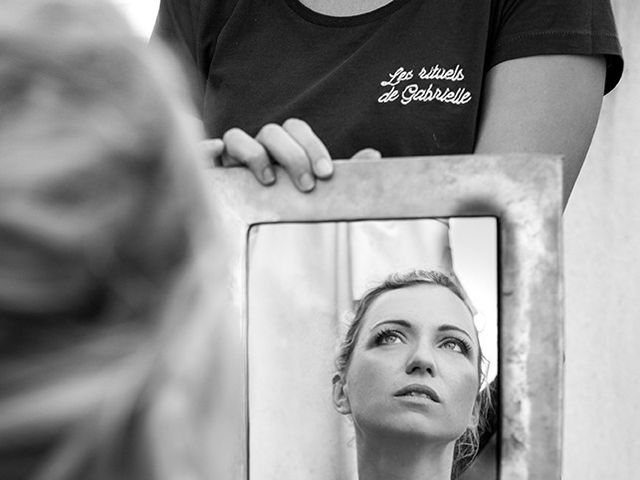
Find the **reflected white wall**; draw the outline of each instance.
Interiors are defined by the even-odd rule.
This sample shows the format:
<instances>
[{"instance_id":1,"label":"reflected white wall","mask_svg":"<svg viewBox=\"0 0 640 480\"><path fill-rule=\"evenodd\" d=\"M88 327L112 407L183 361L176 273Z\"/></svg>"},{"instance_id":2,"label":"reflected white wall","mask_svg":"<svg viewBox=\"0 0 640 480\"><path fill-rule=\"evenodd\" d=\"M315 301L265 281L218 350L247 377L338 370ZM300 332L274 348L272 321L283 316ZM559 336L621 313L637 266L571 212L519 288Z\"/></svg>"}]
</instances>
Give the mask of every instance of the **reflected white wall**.
<instances>
[{"instance_id":1,"label":"reflected white wall","mask_svg":"<svg viewBox=\"0 0 640 480\"><path fill-rule=\"evenodd\" d=\"M498 273L497 268L498 263L497 254L497 223L495 219L485 218L476 218L450 219L450 238L454 269L461 282L472 300L477 310L475 319L479 334L484 356L489 363L487 378L492 379L496 376L498 367L497 322L497 277Z\"/></svg>"}]
</instances>

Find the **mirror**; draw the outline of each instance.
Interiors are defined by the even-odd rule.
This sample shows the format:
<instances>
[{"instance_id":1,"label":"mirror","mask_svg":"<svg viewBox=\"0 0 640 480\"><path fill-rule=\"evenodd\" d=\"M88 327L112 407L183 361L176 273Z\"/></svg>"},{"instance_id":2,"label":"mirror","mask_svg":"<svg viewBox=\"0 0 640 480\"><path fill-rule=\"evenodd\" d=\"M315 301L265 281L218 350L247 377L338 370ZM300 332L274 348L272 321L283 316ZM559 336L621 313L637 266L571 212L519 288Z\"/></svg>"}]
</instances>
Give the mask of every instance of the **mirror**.
<instances>
[{"instance_id":1,"label":"mirror","mask_svg":"<svg viewBox=\"0 0 640 480\"><path fill-rule=\"evenodd\" d=\"M498 363L497 340L497 308L498 286L497 239L498 225L495 217L452 217L450 218L314 223L280 223L257 225L251 228L248 239L248 375L249 473L252 480L282 479L353 480L357 479L355 435L351 418L337 414L332 401L332 378L335 372L334 360L339 342L343 339L356 302L366 291L382 282L389 274L421 269L455 273L475 312L474 318L484 358L485 386L496 377ZM496 456L495 443L485 449L477 467L469 469L464 479L495 480Z\"/></svg>"},{"instance_id":2,"label":"mirror","mask_svg":"<svg viewBox=\"0 0 640 480\"><path fill-rule=\"evenodd\" d=\"M335 413L327 390L333 370L332 359L341 319L350 309L360 286L370 281L360 273L360 264L367 268L382 259L379 275L409 263L412 269L415 259L400 257L400 264L386 262L409 249L404 241L415 241L419 245L429 245L417 235L404 235L400 245L376 247L382 254L351 261L347 248L329 250L317 246L360 237L349 230L366 228L367 222L442 222L438 219L449 218L452 233L459 217L492 217L494 234L497 236L497 262L488 269L497 270L499 392L499 458L484 449L490 460L497 458L497 465L470 472L464 479L561 480L562 437L563 300L561 267L562 158L544 155L474 155L333 162L335 168L331 181L319 182L312 193L302 195L287 181L284 171L278 171L278 183L265 189L245 169L212 169L210 172L212 206L217 217L219 236L227 241L216 292L224 306L224 317L230 327L229 341L240 338L243 362L229 362L228 377L241 391L225 414L233 427L220 439L230 449L231 455L213 455L213 460L224 463L232 480L284 478L296 469L323 468L323 477L352 480L354 471L348 421ZM261 250L258 232L281 231L282 228L307 228L306 241L287 235ZM252 286L263 284L284 314L269 310L249 291ZM280 321L305 342L291 347L281 327L273 328L270 322L256 320L256 311ZM460 270L461 279L470 296L476 295L462 272L461 248L456 240L451 240L453 268ZM290 285L283 288L275 281L257 282L255 272L277 269ZM296 266L318 271L310 273L289 268L282 258L296 254L305 260ZM302 440L277 437L301 422ZM477 248L476 233L469 233L473 245L472 259L485 259L485 252ZM300 444L320 437L328 442L309 452ZM326 265L349 265L348 274L327 274ZM355 249L363 256L366 251L376 251L367 241ZM300 419L290 412L325 412ZM304 305L306 312L294 313L290 305ZM333 290L333 299L316 293ZM303 394L306 406L294 405ZM478 324L483 331L488 331L490 322ZM302 450L302 458L295 458L295 451ZM316 350L330 353L314 357ZM299 462L292 471L289 462Z\"/></svg>"}]
</instances>

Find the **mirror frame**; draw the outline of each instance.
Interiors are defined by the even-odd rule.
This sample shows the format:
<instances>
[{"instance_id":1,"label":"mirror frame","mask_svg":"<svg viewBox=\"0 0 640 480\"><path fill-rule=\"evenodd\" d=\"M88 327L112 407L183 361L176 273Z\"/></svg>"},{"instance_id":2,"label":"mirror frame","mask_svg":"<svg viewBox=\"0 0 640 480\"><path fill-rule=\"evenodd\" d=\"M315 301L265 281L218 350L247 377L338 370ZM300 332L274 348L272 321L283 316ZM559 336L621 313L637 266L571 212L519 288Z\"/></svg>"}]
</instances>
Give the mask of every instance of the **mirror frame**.
<instances>
[{"instance_id":1,"label":"mirror frame","mask_svg":"<svg viewBox=\"0 0 640 480\"><path fill-rule=\"evenodd\" d=\"M327 222L361 220L410 219L434 217L492 216L498 219L499 339L500 417L498 478L504 480L553 480L561 477L564 340L561 236L562 232L562 159L558 156L516 154L414 157L367 160L336 161L334 175L330 181L319 181L312 193L302 194L295 189L283 170L277 169L278 182L266 189L244 168L214 168L208 171L218 235L226 244L219 284L226 306L225 316L242 340L244 362L239 371L243 400L237 404L238 425L230 439L234 466L233 480L247 480L249 475L249 450L247 318L247 247L250 228L256 224L294 222Z\"/></svg>"}]
</instances>

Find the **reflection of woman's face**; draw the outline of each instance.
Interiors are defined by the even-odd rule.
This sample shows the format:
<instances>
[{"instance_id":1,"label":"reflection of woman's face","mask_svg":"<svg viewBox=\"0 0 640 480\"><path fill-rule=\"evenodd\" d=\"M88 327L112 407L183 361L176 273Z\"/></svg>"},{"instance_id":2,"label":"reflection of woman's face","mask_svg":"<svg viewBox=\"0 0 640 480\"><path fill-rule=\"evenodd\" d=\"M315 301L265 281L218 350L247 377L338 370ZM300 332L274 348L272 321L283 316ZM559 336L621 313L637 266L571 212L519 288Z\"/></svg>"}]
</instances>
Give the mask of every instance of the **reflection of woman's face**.
<instances>
[{"instance_id":1,"label":"reflection of woman's face","mask_svg":"<svg viewBox=\"0 0 640 480\"><path fill-rule=\"evenodd\" d=\"M365 434L402 435L416 435L426 439L449 442L458 438L471 423L473 409L479 386L478 369L479 347L472 317L464 303L448 289L437 285L419 285L385 292L373 302L363 319L358 338L352 354L344 385L344 392L356 429Z\"/></svg>"}]
</instances>

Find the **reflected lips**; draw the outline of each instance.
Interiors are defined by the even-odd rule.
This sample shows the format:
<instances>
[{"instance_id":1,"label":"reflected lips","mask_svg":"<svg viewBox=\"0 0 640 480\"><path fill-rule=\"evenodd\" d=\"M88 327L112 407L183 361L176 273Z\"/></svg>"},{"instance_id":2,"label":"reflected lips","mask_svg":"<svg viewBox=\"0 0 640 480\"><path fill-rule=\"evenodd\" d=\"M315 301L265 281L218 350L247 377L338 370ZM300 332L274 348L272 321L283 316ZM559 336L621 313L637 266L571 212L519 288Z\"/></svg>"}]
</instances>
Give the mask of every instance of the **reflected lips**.
<instances>
[{"instance_id":1,"label":"reflected lips","mask_svg":"<svg viewBox=\"0 0 640 480\"><path fill-rule=\"evenodd\" d=\"M420 399L421 398L425 399L429 399L434 402L441 403L438 394L431 388L425 385L417 384L413 384L405 387L401 389L394 394L395 397L403 397Z\"/></svg>"}]
</instances>

